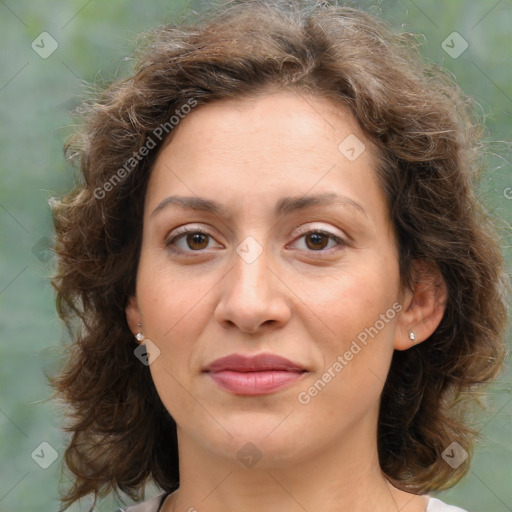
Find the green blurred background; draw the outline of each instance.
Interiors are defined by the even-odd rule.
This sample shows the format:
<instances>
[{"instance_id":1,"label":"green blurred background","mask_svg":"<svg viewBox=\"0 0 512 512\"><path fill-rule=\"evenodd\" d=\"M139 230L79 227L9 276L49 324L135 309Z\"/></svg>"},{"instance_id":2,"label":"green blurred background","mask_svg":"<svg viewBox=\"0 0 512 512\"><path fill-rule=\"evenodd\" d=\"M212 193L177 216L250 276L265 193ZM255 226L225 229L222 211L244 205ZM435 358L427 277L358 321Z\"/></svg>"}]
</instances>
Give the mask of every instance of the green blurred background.
<instances>
[{"instance_id":1,"label":"green blurred background","mask_svg":"<svg viewBox=\"0 0 512 512\"><path fill-rule=\"evenodd\" d=\"M154 0L150 2L131 0L80 0L56 1L2 0L0 4L0 245L0 512L54 511L58 510L58 487L67 481L59 476L65 439L61 430L62 412L47 399L51 393L44 375L57 370L59 348L68 337L55 313L53 292L47 280L54 266L51 252L52 226L48 199L69 189L73 182L73 171L64 163L61 146L74 127L70 113L94 84L129 74L136 34L153 26L178 20L184 9L203 9L201 2L174 0ZM481 184L481 194L489 209L503 221L503 238L509 270L512 262L509 226L512 216L512 174L510 168L512 89L511 85L512 5L509 0L362 1L352 3L388 20L397 29L424 35L423 54L427 59L445 66L454 74L464 91L475 98L486 121L488 140L492 141L488 172ZM481 415L482 441L477 445L474 463L467 477L453 489L441 494L440 498L474 512L503 512L512 510L512 412L511 371L507 371L489 390L485 400L492 410ZM442 42L456 30L469 45L459 57L462 40ZM110 512L117 506L115 500L108 499L98 504L96 510ZM48 32L59 46L50 56L52 41L41 32ZM56 453L57 460L44 470L54 452L42 442L49 443Z\"/></svg>"}]
</instances>

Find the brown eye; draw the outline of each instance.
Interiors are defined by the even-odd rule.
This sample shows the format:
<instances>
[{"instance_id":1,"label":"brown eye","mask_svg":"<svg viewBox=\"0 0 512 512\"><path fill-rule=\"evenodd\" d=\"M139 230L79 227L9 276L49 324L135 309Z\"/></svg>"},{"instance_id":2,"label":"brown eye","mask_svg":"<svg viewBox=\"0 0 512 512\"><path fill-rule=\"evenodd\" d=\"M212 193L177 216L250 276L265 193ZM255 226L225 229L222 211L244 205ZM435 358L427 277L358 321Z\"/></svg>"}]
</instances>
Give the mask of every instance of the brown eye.
<instances>
[{"instance_id":1,"label":"brown eye","mask_svg":"<svg viewBox=\"0 0 512 512\"><path fill-rule=\"evenodd\" d=\"M341 249L347 246L347 243L341 238L330 232L317 229L313 229L304 233L294 242L295 248L312 253L315 252L322 254L330 252L332 250Z\"/></svg>"},{"instance_id":2,"label":"brown eye","mask_svg":"<svg viewBox=\"0 0 512 512\"><path fill-rule=\"evenodd\" d=\"M208 246L208 235L200 232L196 232L187 234L186 239L187 246L191 249L195 250L199 250L204 249Z\"/></svg>"},{"instance_id":3,"label":"brown eye","mask_svg":"<svg viewBox=\"0 0 512 512\"><path fill-rule=\"evenodd\" d=\"M193 229L181 229L172 237L166 241L166 247L174 253L183 255L197 253L197 255L208 252L212 249L218 249L222 248L222 245L218 244L212 235L207 232L197 228Z\"/></svg>"},{"instance_id":4,"label":"brown eye","mask_svg":"<svg viewBox=\"0 0 512 512\"><path fill-rule=\"evenodd\" d=\"M328 245L329 241L329 237L322 233L318 232L314 232L309 234L305 237L307 247L312 250L322 250Z\"/></svg>"}]
</instances>

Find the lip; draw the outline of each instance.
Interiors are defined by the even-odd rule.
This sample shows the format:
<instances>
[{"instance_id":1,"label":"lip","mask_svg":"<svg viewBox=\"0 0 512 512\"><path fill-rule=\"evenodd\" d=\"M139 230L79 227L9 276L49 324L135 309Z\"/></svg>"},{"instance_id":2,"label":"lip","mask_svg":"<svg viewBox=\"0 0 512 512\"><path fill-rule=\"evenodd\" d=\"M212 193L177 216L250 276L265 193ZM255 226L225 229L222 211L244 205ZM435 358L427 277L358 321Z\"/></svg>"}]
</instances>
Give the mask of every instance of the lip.
<instances>
[{"instance_id":1,"label":"lip","mask_svg":"<svg viewBox=\"0 0 512 512\"><path fill-rule=\"evenodd\" d=\"M218 385L225 390L240 395L261 395L271 393L295 383L306 371L303 367L283 357L268 353L251 356L235 354L220 358L209 364L204 370L212 379Z\"/></svg>"}]
</instances>

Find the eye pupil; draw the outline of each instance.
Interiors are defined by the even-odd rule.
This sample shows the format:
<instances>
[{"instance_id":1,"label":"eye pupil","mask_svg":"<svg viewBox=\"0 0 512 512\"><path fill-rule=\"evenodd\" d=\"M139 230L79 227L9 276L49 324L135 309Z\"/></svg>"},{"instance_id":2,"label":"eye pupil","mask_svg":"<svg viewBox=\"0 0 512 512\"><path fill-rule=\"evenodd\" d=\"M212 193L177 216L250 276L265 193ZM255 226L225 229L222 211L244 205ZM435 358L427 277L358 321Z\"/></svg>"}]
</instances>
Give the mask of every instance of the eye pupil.
<instances>
[{"instance_id":1,"label":"eye pupil","mask_svg":"<svg viewBox=\"0 0 512 512\"><path fill-rule=\"evenodd\" d=\"M193 233L187 235L187 244L189 248L198 250L206 248L208 244L208 240L207 235L197 232Z\"/></svg>"},{"instance_id":2,"label":"eye pupil","mask_svg":"<svg viewBox=\"0 0 512 512\"><path fill-rule=\"evenodd\" d=\"M321 233L310 233L306 238L306 243L309 249L322 249L326 247L328 243L328 239L327 236Z\"/></svg>"}]
</instances>

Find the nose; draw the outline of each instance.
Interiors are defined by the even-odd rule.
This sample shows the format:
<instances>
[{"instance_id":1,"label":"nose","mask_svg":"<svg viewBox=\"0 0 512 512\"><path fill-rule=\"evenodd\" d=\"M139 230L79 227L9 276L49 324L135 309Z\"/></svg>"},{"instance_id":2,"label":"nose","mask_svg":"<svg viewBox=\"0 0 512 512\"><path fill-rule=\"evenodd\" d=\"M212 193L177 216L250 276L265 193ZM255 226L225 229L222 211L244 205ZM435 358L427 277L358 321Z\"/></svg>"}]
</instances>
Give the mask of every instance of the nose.
<instances>
[{"instance_id":1,"label":"nose","mask_svg":"<svg viewBox=\"0 0 512 512\"><path fill-rule=\"evenodd\" d=\"M269 267L269 260L265 250L253 261L246 261L236 253L233 256L233 267L222 281L222 294L215 311L215 319L225 327L236 326L244 332L252 334L272 326L283 326L289 319L291 314L289 301L286 293L287 287L280 279L277 272Z\"/></svg>"}]
</instances>

